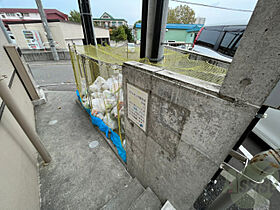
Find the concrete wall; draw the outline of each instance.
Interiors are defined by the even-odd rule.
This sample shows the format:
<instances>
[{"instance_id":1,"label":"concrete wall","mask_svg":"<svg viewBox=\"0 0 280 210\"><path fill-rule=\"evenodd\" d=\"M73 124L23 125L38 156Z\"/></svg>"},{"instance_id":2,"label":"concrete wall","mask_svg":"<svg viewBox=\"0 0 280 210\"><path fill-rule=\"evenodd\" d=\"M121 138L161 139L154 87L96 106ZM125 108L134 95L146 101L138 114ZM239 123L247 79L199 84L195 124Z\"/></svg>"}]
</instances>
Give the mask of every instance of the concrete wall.
<instances>
[{"instance_id":1,"label":"concrete wall","mask_svg":"<svg viewBox=\"0 0 280 210\"><path fill-rule=\"evenodd\" d=\"M49 51L32 50L27 50L29 51L22 51L22 53L23 57L26 62L41 61L46 61L53 60L53 56L51 52L51 51L47 50ZM70 60L70 58L69 51L58 51L58 55L60 60Z\"/></svg>"},{"instance_id":2,"label":"concrete wall","mask_svg":"<svg viewBox=\"0 0 280 210\"><path fill-rule=\"evenodd\" d=\"M37 153L22 130L9 111L7 107L5 107L0 124L0 164L1 168L0 185L0 203L1 209L39 209L39 193L38 176ZM35 127L35 123L33 106L22 84L17 75L15 75L11 89L24 111L25 116L29 119L30 123ZM0 55L1 59L0 74L3 75L7 75L6 81L9 82L11 78L14 69L7 56L6 55L2 46L7 43L3 34L2 30L0 30ZM0 97L0 104L2 103L2 99Z\"/></svg>"},{"instance_id":3,"label":"concrete wall","mask_svg":"<svg viewBox=\"0 0 280 210\"><path fill-rule=\"evenodd\" d=\"M147 128L147 133L143 132L139 127L129 120L126 112L125 123L127 146L127 163L129 172L136 177L146 186L149 186L158 195L162 202L169 200L174 204L177 209L188 209L199 195L205 186L214 174L228 153L255 115L257 108L249 105L244 102L234 102L219 97L218 91L218 87L212 84L165 70L138 63L128 62L123 67L124 85L125 99L126 97L126 84L129 83L149 93Z\"/></svg>"},{"instance_id":4,"label":"concrete wall","mask_svg":"<svg viewBox=\"0 0 280 210\"><path fill-rule=\"evenodd\" d=\"M280 45L279 39L280 35L279 18L280 2L276 0L259 0L256 8L229 70L226 79L221 88L210 83L178 74L165 70L135 62L128 62L123 65L123 82L126 112L125 117L127 160L128 171L139 179L144 186L148 186L158 195L162 202L169 200L178 209L192 209L195 201L227 155L254 117L259 108L280 79L280 61L279 57ZM148 103L147 128L146 133L128 118L126 84L130 84L148 93L149 95Z\"/></svg>"}]
</instances>

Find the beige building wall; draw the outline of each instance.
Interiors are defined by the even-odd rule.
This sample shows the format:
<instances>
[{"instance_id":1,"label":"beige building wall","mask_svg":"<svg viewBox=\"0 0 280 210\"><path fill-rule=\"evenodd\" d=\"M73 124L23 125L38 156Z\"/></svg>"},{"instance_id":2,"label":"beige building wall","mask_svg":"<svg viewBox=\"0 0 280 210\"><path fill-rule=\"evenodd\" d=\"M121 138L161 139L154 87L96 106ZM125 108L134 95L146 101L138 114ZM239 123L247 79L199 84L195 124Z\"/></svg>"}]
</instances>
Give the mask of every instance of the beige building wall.
<instances>
[{"instance_id":1,"label":"beige building wall","mask_svg":"<svg viewBox=\"0 0 280 210\"><path fill-rule=\"evenodd\" d=\"M58 44L57 47L59 49L66 49L68 44L68 43L73 44L74 43L78 45L82 45L83 43L82 41L84 37L82 28L81 24L74 23L70 22L50 22L49 25L51 31L54 39ZM18 45L21 49L28 49L28 46L26 41L22 32L22 30L26 29L29 30L35 30L39 31L40 36L43 43L48 43L47 38L46 38L44 29L42 24L40 23L31 23L27 24L13 24L9 25L9 27L15 38ZM107 29L102 28L98 27L95 27L95 32L96 38L110 38L109 30ZM49 45L48 44L45 46L49 47Z\"/></svg>"},{"instance_id":2,"label":"beige building wall","mask_svg":"<svg viewBox=\"0 0 280 210\"><path fill-rule=\"evenodd\" d=\"M0 124L0 209L21 209L38 210L40 207L38 176L37 155L36 151L10 112L7 107L5 107ZM11 90L17 99L25 115L29 120L31 124L35 127L34 111L33 106L22 84L17 75L15 75L12 85ZM4 51L3 46L7 44L6 40L1 29L0 31L0 55L1 59L0 72L1 75L7 75L7 84L10 80L14 69ZM2 99L0 97L0 104L2 103Z\"/></svg>"},{"instance_id":3,"label":"beige building wall","mask_svg":"<svg viewBox=\"0 0 280 210\"><path fill-rule=\"evenodd\" d=\"M28 46L26 41L22 32L22 30L35 30L39 32L42 42L46 44L44 45L49 48L48 42L42 23L33 23L29 24L13 24L9 25L9 27L15 38L18 45L21 49L28 49ZM59 49L63 49L67 48L67 46L63 37L63 34L58 22L53 22L55 23L49 23L49 27L52 33L54 41L59 45L55 46Z\"/></svg>"},{"instance_id":4,"label":"beige building wall","mask_svg":"<svg viewBox=\"0 0 280 210\"><path fill-rule=\"evenodd\" d=\"M96 38L110 38L109 30L104 28L95 27L94 29L95 29Z\"/></svg>"}]
</instances>

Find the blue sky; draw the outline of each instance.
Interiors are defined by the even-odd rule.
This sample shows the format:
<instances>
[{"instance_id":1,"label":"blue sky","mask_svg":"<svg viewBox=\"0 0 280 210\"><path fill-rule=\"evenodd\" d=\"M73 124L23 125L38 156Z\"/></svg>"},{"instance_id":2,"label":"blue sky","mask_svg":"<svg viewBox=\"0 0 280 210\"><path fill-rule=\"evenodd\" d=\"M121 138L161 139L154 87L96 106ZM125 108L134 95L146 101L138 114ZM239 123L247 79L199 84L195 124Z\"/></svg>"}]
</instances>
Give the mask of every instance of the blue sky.
<instances>
[{"instance_id":1,"label":"blue sky","mask_svg":"<svg viewBox=\"0 0 280 210\"><path fill-rule=\"evenodd\" d=\"M125 18L129 24L133 24L133 23L141 18L141 6L142 0L91 0L91 6L93 17L100 17L105 10L107 12L116 18ZM245 23L249 20L251 13L238 12L234 12L223 10L189 5L195 12L197 16L206 17L206 23L211 25L216 24L220 24ZM212 5L226 7L242 9L249 9L253 10L256 4L257 0L200 0L187 0L187 1ZM42 0L44 8L54 8L59 10L69 15L70 10L74 9L78 10L77 0ZM0 8L35 8L36 6L35 0L0 0ZM181 4L174 2L170 1L168 6L173 8Z\"/></svg>"}]
</instances>

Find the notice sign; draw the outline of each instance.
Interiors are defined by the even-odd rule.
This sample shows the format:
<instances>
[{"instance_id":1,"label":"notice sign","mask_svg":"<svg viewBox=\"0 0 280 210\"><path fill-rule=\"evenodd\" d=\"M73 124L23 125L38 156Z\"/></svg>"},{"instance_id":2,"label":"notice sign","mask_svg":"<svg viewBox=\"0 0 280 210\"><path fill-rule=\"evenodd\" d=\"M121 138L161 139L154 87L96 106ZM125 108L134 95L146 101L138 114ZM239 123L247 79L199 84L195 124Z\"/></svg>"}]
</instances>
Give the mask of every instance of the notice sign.
<instances>
[{"instance_id":1,"label":"notice sign","mask_svg":"<svg viewBox=\"0 0 280 210\"><path fill-rule=\"evenodd\" d=\"M148 93L145 92L139 89L134 86L127 83L127 91L128 111L128 118L134 122L136 124L143 130L146 131L146 123L147 113L148 97Z\"/></svg>"}]
</instances>

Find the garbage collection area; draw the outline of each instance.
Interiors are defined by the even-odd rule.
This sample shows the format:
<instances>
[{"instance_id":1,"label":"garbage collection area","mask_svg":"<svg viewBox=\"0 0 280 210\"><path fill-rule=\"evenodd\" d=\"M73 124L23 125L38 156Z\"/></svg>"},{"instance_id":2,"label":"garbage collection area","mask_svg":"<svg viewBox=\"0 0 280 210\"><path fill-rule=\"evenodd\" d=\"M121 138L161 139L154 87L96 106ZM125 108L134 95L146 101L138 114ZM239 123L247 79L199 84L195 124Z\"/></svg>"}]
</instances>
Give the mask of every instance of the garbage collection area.
<instances>
[{"instance_id":1,"label":"garbage collection area","mask_svg":"<svg viewBox=\"0 0 280 210\"><path fill-rule=\"evenodd\" d=\"M120 47L98 46L91 46L93 45L83 46L74 45L69 48L77 89L77 96L84 109L87 111L90 116L92 124L96 125L105 136L113 142L121 159L126 163L126 143L124 123L124 99L122 86L123 82L122 75L122 64L127 61L137 61L142 63L149 64L181 74L214 83L218 85L222 83L227 71L228 70L201 60L190 60L188 54L184 54L170 49L165 49L164 60L158 64L149 63L148 60L139 58L139 47L132 48L125 45Z\"/></svg>"}]
</instances>

